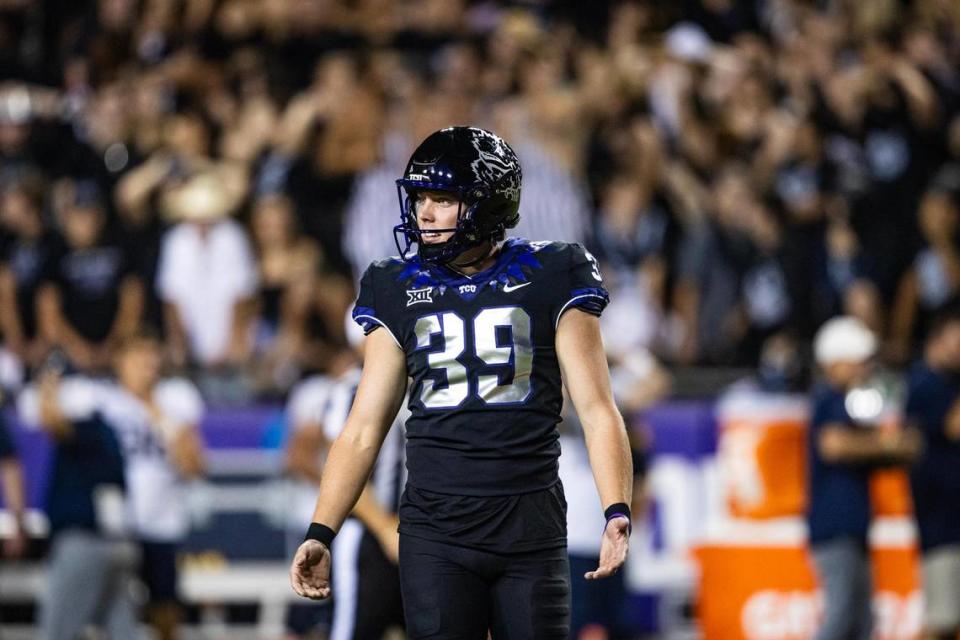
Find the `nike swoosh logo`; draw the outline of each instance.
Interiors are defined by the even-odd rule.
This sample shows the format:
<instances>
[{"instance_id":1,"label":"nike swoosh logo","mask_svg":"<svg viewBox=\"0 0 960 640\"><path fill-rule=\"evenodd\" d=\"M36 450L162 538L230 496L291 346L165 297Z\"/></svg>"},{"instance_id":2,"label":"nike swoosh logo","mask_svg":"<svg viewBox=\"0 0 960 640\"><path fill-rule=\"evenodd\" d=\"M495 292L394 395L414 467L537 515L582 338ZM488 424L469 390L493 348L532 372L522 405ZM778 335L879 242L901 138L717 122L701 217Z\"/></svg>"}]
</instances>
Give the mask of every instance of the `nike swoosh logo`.
<instances>
[{"instance_id":1,"label":"nike swoosh logo","mask_svg":"<svg viewBox=\"0 0 960 640\"><path fill-rule=\"evenodd\" d=\"M532 282L526 282L526 283L515 285L503 284L503 291L508 293L526 286L532 284Z\"/></svg>"}]
</instances>

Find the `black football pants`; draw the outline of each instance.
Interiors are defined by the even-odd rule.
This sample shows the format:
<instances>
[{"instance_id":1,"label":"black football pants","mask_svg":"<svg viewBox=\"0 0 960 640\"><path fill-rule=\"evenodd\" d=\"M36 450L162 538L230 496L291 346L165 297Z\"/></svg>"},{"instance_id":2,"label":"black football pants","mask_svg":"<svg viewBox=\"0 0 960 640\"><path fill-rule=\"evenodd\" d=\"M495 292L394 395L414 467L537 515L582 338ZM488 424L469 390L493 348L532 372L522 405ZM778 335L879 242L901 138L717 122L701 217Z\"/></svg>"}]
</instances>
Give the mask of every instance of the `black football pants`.
<instances>
[{"instance_id":1,"label":"black football pants","mask_svg":"<svg viewBox=\"0 0 960 640\"><path fill-rule=\"evenodd\" d=\"M525 553L501 554L455 546L405 535L400 536L400 579L408 637L412 640L487 640L488 629L495 640L568 640L570 619L570 587L567 551L563 547Z\"/></svg>"}]
</instances>

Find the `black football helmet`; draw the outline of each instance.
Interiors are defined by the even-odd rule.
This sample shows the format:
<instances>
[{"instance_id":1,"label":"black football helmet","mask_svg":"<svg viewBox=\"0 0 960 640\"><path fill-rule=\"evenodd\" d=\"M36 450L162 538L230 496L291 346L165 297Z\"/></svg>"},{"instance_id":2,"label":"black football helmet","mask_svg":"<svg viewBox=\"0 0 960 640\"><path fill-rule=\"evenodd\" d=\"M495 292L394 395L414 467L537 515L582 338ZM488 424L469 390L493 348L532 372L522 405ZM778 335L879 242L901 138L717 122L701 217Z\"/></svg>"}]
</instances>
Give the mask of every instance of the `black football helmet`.
<instances>
[{"instance_id":1,"label":"black football helmet","mask_svg":"<svg viewBox=\"0 0 960 640\"><path fill-rule=\"evenodd\" d=\"M436 264L449 262L465 251L489 240L495 242L504 239L506 229L515 227L519 220L519 208L522 174L518 157L510 146L496 134L476 127L454 126L437 131L426 138L412 154L402 178L396 181L401 210L401 223L394 227L395 240L402 259L410 259L413 245L417 246L416 254L422 262ZM447 191L455 194L460 202L456 227L449 229L431 229L430 232L454 232L446 242L431 244L422 242L415 209L417 190Z\"/></svg>"}]
</instances>

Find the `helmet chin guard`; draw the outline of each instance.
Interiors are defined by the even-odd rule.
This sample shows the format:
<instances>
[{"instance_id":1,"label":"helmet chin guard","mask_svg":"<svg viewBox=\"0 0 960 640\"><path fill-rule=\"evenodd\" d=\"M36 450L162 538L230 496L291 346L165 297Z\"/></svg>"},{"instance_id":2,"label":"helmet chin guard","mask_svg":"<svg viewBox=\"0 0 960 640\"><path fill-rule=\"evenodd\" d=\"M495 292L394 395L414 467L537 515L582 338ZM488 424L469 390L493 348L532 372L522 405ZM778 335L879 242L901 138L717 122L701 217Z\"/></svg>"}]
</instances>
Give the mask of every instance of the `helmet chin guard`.
<instances>
[{"instance_id":1,"label":"helmet chin guard","mask_svg":"<svg viewBox=\"0 0 960 640\"><path fill-rule=\"evenodd\" d=\"M425 264L442 264L450 262L466 251L488 242L497 242L505 237L506 229L516 226L519 219L519 201L522 176L519 161L515 153L499 136L479 128L462 126L443 129L429 136L413 153L403 177L396 181L401 215L400 223L394 227L394 238L401 257L407 261L415 255ZM458 198L459 205L456 228L421 230L418 225L415 208L415 194L423 190L450 192ZM441 243L425 243L422 236L427 233L453 233L452 237Z\"/></svg>"}]
</instances>

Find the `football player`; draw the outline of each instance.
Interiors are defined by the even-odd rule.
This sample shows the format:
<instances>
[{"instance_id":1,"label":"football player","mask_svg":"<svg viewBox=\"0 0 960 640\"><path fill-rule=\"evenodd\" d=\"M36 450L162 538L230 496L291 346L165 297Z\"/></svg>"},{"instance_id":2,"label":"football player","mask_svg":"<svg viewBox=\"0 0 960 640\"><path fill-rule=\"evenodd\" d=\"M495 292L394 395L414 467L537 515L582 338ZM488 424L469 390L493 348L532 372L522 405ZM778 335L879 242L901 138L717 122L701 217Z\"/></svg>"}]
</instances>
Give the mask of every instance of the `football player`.
<instances>
[{"instance_id":1,"label":"football player","mask_svg":"<svg viewBox=\"0 0 960 640\"><path fill-rule=\"evenodd\" d=\"M312 522L291 566L291 582L298 595L321 599L330 596L330 542L362 492L379 449L405 394L408 376L412 381L406 427L408 479L399 510L400 577L408 636L418 638L567 638L569 622L569 571L566 550L565 502L557 471L562 376L582 422L595 479L605 513L599 566L585 575L592 580L618 572L626 557L630 524L631 460L625 425L613 402L598 317L609 300L595 258L579 245L504 237L518 223L522 171L516 153L497 134L461 125L434 132L415 150L397 187L402 217L394 231L401 256L373 263L364 274L353 315L368 335L361 381L347 421L329 453Z\"/></svg>"}]
</instances>

